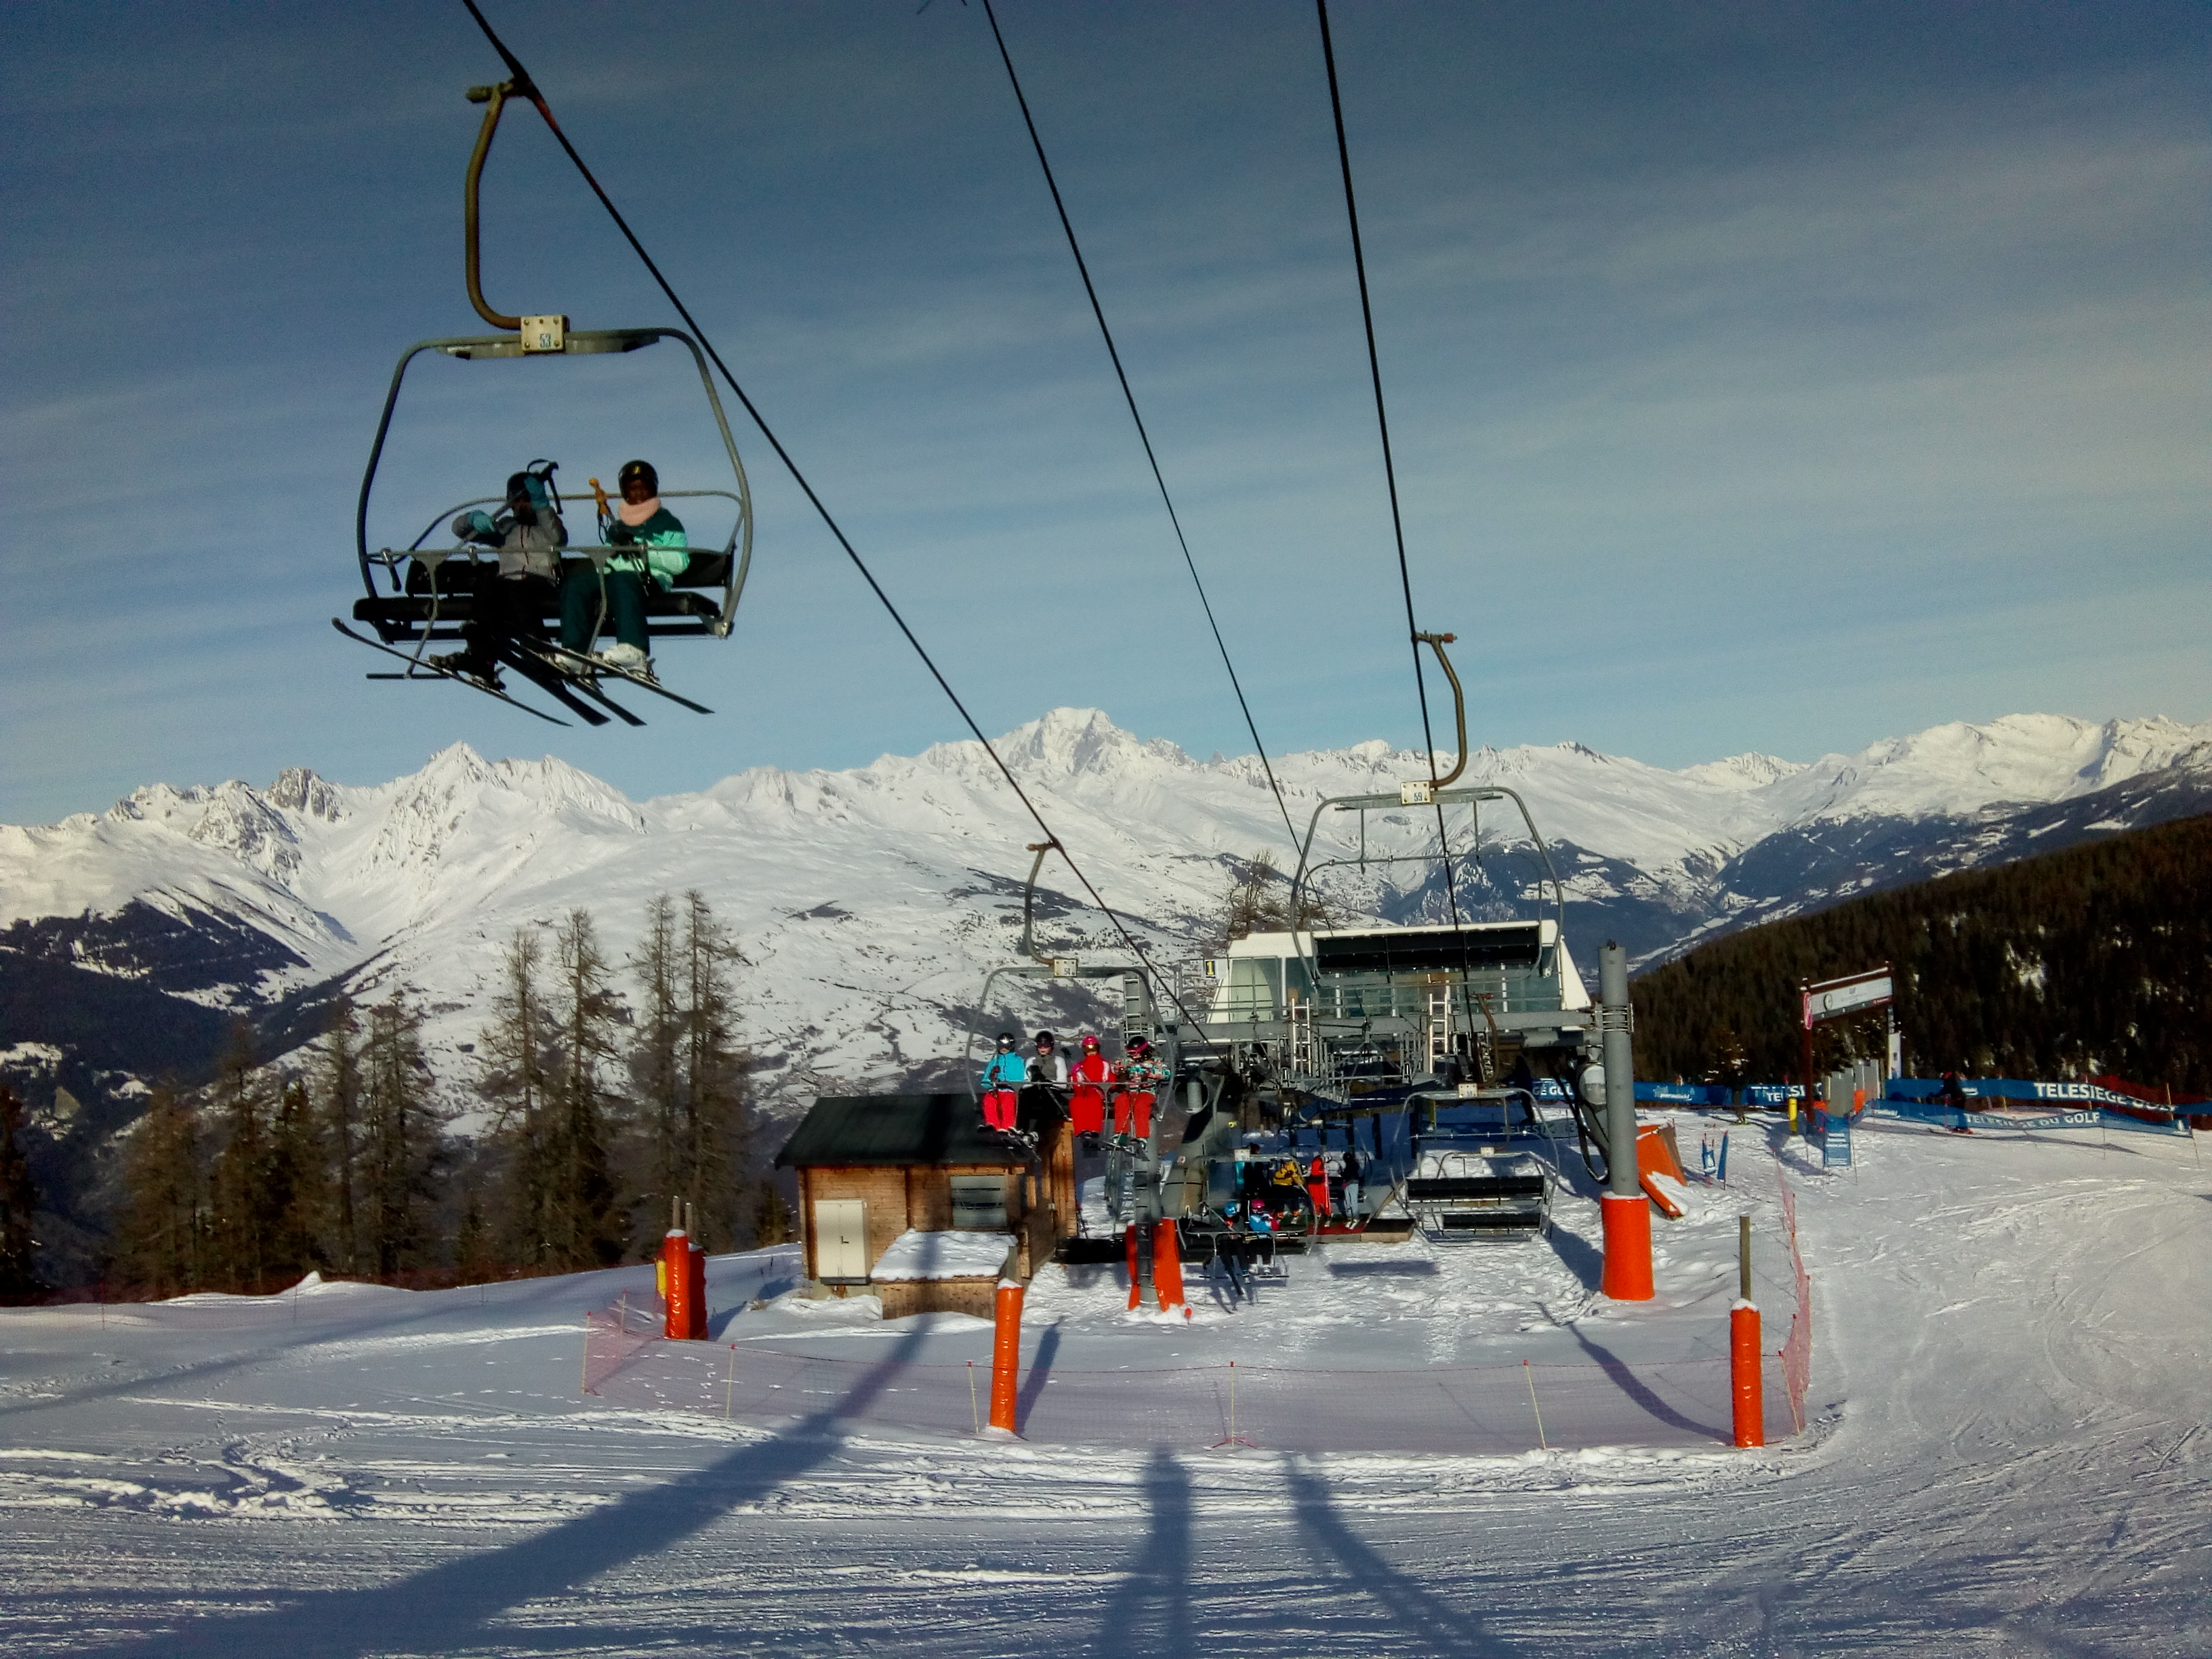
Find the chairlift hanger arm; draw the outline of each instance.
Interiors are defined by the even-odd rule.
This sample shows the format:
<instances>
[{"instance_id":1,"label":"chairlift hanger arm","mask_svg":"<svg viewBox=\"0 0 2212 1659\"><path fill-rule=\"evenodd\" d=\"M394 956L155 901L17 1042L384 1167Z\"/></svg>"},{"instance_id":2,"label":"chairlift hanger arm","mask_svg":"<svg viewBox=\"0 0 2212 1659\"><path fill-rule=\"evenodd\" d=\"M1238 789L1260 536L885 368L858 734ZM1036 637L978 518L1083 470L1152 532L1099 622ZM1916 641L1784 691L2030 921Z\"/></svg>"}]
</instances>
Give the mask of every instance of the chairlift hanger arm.
<instances>
[{"instance_id":1,"label":"chairlift hanger arm","mask_svg":"<svg viewBox=\"0 0 2212 1659\"><path fill-rule=\"evenodd\" d=\"M1048 959L1037 955L1034 948L1033 933L1033 902L1037 877L1048 852L1060 848L1056 840L1048 839L1041 842L1025 844L1025 850L1031 850L1035 855L1025 884L1024 897L1024 927L1019 946L1020 954L1039 963L1047 963Z\"/></svg>"},{"instance_id":2,"label":"chairlift hanger arm","mask_svg":"<svg viewBox=\"0 0 2212 1659\"><path fill-rule=\"evenodd\" d=\"M1449 786L1461 776L1468 763L1465 698L1462 684L1443 647L1455 641L1455 634L1418 632L1413 636L1418 643L1426 643L1435 654L1454 692L1457 742L1455 763L1450 773L1440 779L1434 776L1433 753L1430 762L1432 785L1439 789Z\"/></svg>"},{"instance_id":3,"label":"chairlift hanger arm","mask_svg":"<svg viewBox=\"0 0 2212 1659\"><path fill-rule=\"evenodd\" d=\"M492 85L471 87L466 93L470 101L488 104L468 166L465 190L465 270L467 292L474 309L490 326L508 331L520 331L524 325L520 316L499 313L489 307L483 296L480 278L479 187L482 172L508 96L521 95L534 99L544 113L544 107L534 88L517 66L516 79Z\"/></svg>"}]
</instances>

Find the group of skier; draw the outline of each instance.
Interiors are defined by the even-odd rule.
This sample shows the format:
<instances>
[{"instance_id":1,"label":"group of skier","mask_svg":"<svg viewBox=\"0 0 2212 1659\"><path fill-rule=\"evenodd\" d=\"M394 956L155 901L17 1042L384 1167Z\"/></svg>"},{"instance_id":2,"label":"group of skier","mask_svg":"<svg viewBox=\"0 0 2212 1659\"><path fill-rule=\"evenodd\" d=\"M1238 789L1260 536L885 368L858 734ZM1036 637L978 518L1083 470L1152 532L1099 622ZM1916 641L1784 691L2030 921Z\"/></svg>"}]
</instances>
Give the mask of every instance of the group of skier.
<instances>
[{"instance_id":1,"label":"group of skier","mask_svg":"<svg viewBox=\"0 0 2212 1659\"><path fill-rule=\"evenodd\" d=\"M1154 1057L1151 1042L1142 1036L1130 1038L1123 1060L1109 1060L1097 1035L1084 1033L1073 1066L1060 1051L1054 1034L1046 1030L1036 1034L1031 1051L1024 1056L1014 1033L1002 1032L979 1081L983 1121L994 1129L1033 1133L1044 1123L1066 1120L1073 1133L1097 1140L1106 1136L1110 1106L1111 1132L1115 1138L1142 1141L1151 1138L1153 1106L1168 1078L1166 1067Z\"/></svg>"},{"instance_id":2,"label":"group of skier","mask_svg":"<svg viewBox=\"0 0 2212 1659\"><path fill-rule=\"evenodd\" d=\"M555 464L542 461L509 477L504 506L495 514L465 510L453 521L452 531L460 543L496 549L498 557L481 568L472 596L465 650L431 659L432 665L499 689L499 658L518 641L543 641L542 616L557 603L562 646L577 657L591 659L601 626L611 620L617 641L595 660L625 672L653 678L646 610L647 581L665 592L684 571L690 559L684 526L659 499L658 472L647 460L626 462L617 476L619 500L598 496L599 528L605 545L614 549L603 571L588 561L577 564L563 579L562 556L568 540L551 477Z\"/></svg>"}]
</instances>

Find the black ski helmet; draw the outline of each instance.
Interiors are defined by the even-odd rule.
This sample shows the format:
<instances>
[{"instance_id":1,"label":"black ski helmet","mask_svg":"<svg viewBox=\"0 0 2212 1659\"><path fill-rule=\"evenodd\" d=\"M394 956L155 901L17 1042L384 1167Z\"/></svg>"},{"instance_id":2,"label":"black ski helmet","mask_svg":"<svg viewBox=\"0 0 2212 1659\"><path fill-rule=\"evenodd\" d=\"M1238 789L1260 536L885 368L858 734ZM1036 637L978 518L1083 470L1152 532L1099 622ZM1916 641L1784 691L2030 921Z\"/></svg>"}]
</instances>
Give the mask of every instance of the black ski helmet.
<instances>
[{"instance_id":1,"label":"black ski helmet","mask_svg":"<svg viewBox=\"0 0 2212 1659\"><path fill-rule=\"evenodd\" d=\"M1152 1046L1148 1039L1142 1036L1136 1036L1128 1040L1125 1046L1125 1052L1133 1056L1149 1054Z\"/></svg>"},{"instance_id":2,"label":"black ski helmet","mask_svg":"<svg viewBox=\"0 0 2212 1659\"><path fill-rule=\"evenodd\" d=\"M1002 1032L998 1035L996 1041L997 1046L1001 1051L1009 1050L1017 1046L1018 1038L1012 1032Z\"/></svg>"},{"instance_id":3,"label":"black ski helmet","mask_svg":"<svg viewBox=\"0 0 2212 1659\"><path fill-rule=\"evenodd\" d=\"M641 459L627 461L617 474L618 488L624 488L634 478L641 478L647 484L650 493L658 494L658 480L657 471L651 463Z\"/></svg>"},{"instance_id":4,"label":"black ski helmet","mask_svg":"<svg viewBox=\"0 0 2212 1659\"><path fill-rule=\"evenodd\" d=\"M1041 1030L1036 1035L1035 1042L1037 1047L1045 1048L1054 1047L1057 1040L1050 1030Z\"/></svg>"}]
</instances>

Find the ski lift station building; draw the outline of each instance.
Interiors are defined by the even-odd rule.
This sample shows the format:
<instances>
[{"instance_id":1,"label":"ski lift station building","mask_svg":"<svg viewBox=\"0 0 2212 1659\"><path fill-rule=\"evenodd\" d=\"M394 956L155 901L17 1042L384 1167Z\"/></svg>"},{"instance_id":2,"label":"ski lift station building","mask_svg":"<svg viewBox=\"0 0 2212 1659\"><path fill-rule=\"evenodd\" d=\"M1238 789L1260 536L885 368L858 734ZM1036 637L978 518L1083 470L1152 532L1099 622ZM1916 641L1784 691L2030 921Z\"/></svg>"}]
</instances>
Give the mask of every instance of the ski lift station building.
<instances>
[{"instance_id":1,"label":"ski lift station building","mask_svg":"<svg viewBox=\"0 0 2212 1659\"><path fill-rule=\"evenodd\" d=\"M1006 1268L1024 1282L1077 1227L1073 1150L1063 1124L1042 1135L1034 1164L1026 1147L984 1127L975 1099L964 1093L820 1097L774 1160L797 1174L805 1273L836 1295L872 1294L881 1297L887 1319L924 1311L957 1311L990 1318L996 1281Z\"/></svg>"}]
</instances>

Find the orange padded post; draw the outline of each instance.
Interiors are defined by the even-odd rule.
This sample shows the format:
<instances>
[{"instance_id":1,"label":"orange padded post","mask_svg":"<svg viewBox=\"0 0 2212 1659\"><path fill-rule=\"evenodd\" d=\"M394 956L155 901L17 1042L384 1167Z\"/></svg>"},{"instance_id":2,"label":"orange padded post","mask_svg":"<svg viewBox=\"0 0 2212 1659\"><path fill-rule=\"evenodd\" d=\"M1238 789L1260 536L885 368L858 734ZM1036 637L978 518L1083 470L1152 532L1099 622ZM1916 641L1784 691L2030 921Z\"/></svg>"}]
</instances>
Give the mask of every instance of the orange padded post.
<instances>
[{"instance_id":1,"label":"orange padded post","mask_svg":"<svg viewBox=\"0 0 2212 1659\"><path fill-rule=\"evenodd\" d=\"M707 1340L708 1310L705 1279L705 1252L702 1247L689 1242L687 1237L686 1261L688 1303L685 1336L690 1340Z\"/></svg>"},{"instance_id":2,"label":"orange padded post","mask_svg":"<svg viewBox=\"0 0 2212 1659\"><path fill-rule=\"evenodd\" d=\"M681 1229L672 1229L665 1236L660 1255L659 1273L665 1304L664 1336L670 1340L686 1340L690 1336L692 1290L688 1237Z\"/></svg>"},{"instance_id":3,"label":"orange padded post","mask_svg":"<svg viewBox=\"0 0 2212 1659\"><path fill-rule=\"evenodd\" d=\"M1734 1443L1739 1449L1765 1445L1759 1310L1748 1301L1739 1301L1731 1309L1730 1335Z\"/></svg>"},{"instance_id":4,"label":"orange padded post","mask_svg":"<svg viewBox=\"0 0 2212 1659\"><path fill-rule=\"evenodd\" d=\"M1173 1218L1164 1218L1155 1224L1153 1235L1153 1278L1159 1307L1164 1312L1187 1308L1180 1263L1177 1224Z\"/></svg>"},{"instance_id":5,"label":"orange padded post","mask_svg":"<svg viewBox=\"0 0 2212 1659\"><path fill-rule=\"evenodd\" d=\"M1647 1300L1655 1297L1650 1241L1650 1206L1645 1196L1640 1192L1626 1195L1607 1193L1601 1197L1603 1261L1601 1288L1603 1294L1617 1300Z\"/></svg>"},{"instance_id":6,"label":"orange padded post","mask_svg":"<svg viewBox=\"0 0 2212 1659\"><path fill-rule=\"evenodd\" d=\"M994 1335L989 1419L990 1429L1012 1435L1016 1432L1017 1389L1021 1316L1024 1288L1015 1280L1001 1279L997 1288L994 1311Z\"/></svg>"}]
</instances>

